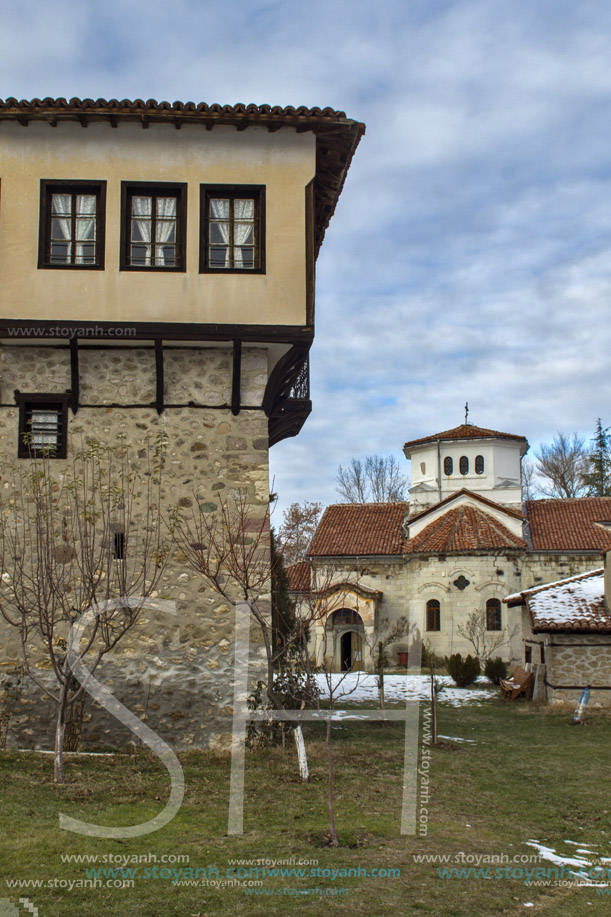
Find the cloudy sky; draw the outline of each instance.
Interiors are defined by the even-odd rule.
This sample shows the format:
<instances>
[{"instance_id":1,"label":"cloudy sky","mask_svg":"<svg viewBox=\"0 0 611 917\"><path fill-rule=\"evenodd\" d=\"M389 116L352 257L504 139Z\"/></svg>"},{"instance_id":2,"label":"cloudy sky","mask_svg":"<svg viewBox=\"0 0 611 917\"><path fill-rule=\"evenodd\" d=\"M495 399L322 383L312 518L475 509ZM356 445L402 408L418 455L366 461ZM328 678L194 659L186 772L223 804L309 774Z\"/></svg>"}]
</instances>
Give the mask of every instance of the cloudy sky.
<instances>
[{"instance_id":1,"label":"cloudy sky","mask_svg":"<svg viewBox=\"0 0 611 917\"><path fill-rule=\"evenodd\" d=\"M0 97L29 98L51 96L106 97L331 106L368 125L318 261L316 341L312 353L313 413L300 436L272 449L272 473L281 508L294 500L335 501L334 481L338 465L373 452L401 456L403 442L460 424L468 399L471 423L527 436L532 446L551 440L558 430L590 436L598 416L611 425L611 142L611 5L595 0L269 0L128 0L54 0L3 0L0 39Z\"/></svg>"}]
</instances>

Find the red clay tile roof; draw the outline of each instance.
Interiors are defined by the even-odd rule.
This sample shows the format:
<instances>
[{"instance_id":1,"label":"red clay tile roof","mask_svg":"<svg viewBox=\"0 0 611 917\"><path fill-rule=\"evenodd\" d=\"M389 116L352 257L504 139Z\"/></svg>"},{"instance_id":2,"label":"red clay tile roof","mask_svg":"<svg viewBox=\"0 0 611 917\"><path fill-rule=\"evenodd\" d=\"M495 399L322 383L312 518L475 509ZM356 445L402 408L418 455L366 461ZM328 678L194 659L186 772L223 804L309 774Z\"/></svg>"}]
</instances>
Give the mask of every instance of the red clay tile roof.
<instances>
[{"instance_id":1,"label":"red clay tile roof","mask_svg":"<svg viewBox=\"0 0 611 917\"><path fill-rule=\"evenodd\" d=\"M404 537L402 527L408 511L408 504L403 502L392 503L337 504L327 507L309 548L308 556L334 556L401 555Z\"/></svg>"},{"instance_id":2,"label":"red clay tile roof","mask_svg":"<svg viewBox=\"0 0 611 917\"><path fill-rule=\"evenodd\" d=\"M470 505L462 505L448 511L427 526L415 536L407 541L404 546L404 553L468 553L474 551L488 551L526 548L526 543L520 538L511 533L505 526L486 513Z\"/></svg>"},{"instance_id":3,"label":"red clay tile roof","mask_svg":"<svg viewBox=\"0 0 611 917\"><path fill-rule=\"evenodd\" d=\"M26 127L31 120L46 121L54 128L60 120L80 123L85 128L91 121L109 121L115 128L119 122L134 121L147 128L150 123L168 122L178 128L183 124L199 124L209 130L216 125L230 125L243 129L251 125L258 125L273 131L285 126L295 128L297 132L312 131L316 136L316 174L314 184L314 196L315 248L318 253L341 191L356 148L365 131L365 125L347 117L345 113L331 108L287 107L238 103L233 105L147 100L87 99L71 98L20 100L11 97L0 101L0 119L17 121Z\"/></svg>"},{"instance_id":4,"label":"red clay tile roof","mask_svg":"<svg viewBox=\"0 0 611 917\"><path fill-rule=\"evenodd\" d=\"M289 591L298 592L309 592L310 587L311 567L309 561L304 561L288 566L286 569L289 585Z\"/></svg>"},{"instance_id":5,"label":"red clay tile roof","mask_svg":"<svg viewBox=\"0 0 611 917\"><path fill-rule=\"evenodd\" d=\"M509 605L523 604L527 604L533 632L611 633L611 618L604 598L604 570L598 569L563 580L526 590L519 594L508 596L504 601Z\"/></svg>"},{"instance_id":6,"label":"red clay tile roof","mask_svg":"<svg viewBox=\"0 0 611 917\"><path fill-rule=\"evenodd\" d=\"M480 439L483 438L500 438L518 441L528 444L526 438L520 435L514 435L479 427L469 424L462 424L452 429L418 439L407 442L404 446L404 450L410 447L440 440Z\"/></svg>"},{"instance_id":7,"label":"red clay tile roof","mask_svg":"<svg viewBox=\"0 0 611 917\"><path fill-rule=\"evenodd\" d=\"M596 524L598 522L611 522L611 497L594 497L588 498L528 501L525 506L533 549L537 551L589 551L602 552L611 546L611 529L606 529Z\"/></svg>"}]
</instances>

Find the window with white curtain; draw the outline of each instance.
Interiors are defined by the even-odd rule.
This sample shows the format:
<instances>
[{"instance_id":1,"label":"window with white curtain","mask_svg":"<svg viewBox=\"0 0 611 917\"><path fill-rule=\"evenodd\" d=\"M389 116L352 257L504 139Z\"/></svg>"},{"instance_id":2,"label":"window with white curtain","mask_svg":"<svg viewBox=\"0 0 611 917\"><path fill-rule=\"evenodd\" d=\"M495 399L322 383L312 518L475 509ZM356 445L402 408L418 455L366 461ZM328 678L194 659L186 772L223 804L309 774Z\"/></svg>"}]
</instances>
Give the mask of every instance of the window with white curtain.
<instances>
[{"instance_id":1,"label":"window with white curtain","mask_svg":"<svg viewBox=\"0 0 611 917\"><path fill-rule=\"evenodd\" d=\"M260 186L221 186L210 185L201 187L201 239L200 272L264 272L264 188Z\"/></svg>"},{"instance_id":2,"label":"window with white curtain","mask_svg":"<svg viewBox=\"0 0 611 917\"><path fill-rule=\"evenodd\" d=\"M90 182L74 183L65 181L57 182L42 180L41 185L41 209L39 255L39 268L50 268L102 269L104 265L104 218L105 182Z\"/></svg>"},{"instance_id":3,"label":"window with white curtain","mask_svg":"<svg viewBox=\"0 0 611 917\"><path fill-rule=\"evenodd\" d=\"M161 184L138 185L123 182L123 213L121 269L185 271L186 186Z\"/></svg>"}]
</instances>

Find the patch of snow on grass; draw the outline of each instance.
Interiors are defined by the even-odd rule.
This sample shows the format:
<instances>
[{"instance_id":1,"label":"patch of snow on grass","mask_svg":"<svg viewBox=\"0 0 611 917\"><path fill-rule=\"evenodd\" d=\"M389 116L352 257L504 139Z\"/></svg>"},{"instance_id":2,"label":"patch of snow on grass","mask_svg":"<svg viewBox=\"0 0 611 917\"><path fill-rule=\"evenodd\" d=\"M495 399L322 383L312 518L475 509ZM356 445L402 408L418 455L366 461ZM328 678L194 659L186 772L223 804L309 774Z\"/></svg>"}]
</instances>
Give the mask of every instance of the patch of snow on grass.
<instances>
[{"instance_id":1,"label":"patch of snow on grass","mask_svg":"<svg viewBox=\"0 0 611 917\"><path fill-rule=\"evenodd\" d=\"M343 703L368 702L377 705L378 701L377 675L360 672L349 673L333 673L328 676L317 674L315 678L324 698L329 696L327 677L331 679L332 686L335 690L335 698ZM430 677L426 675L386 675L384 679L384 694L387 702L430 699ZM484 687L480 682L476 687L458 688L450 676L436 676L436 680L442 686L438 696L438 702L458 706L465 704L479 704L490 699L499 690L494 686Z\"/></svg>"},{"instance_id":2,"label":"patch of snow on grass","mask_svg":"<svg viewBox=\"0 0 611 917\"><path fill-rule=\"evenodd\" d=\"M525 844L535 848L543 859L560 866L574 866L579 868L574 871L570 871L573 876L581 881L574 884L584 886L607 887L610 883L595 881L595 876L585 871L587 867L590 872L601 868L582 856L563 856L558 853L555 848L548 847L532 839ZM578 846L576 853L586 853L591 854L594 852L584 850L580 844L566 839L563 843Z\"/></svg>"},{"instance_id":3,"label":"patch of snow on grass","mask_svg":"<svg viewBox=\"0 0 611 917\"><path fill-rule=\"evenodd\" d=\"M471 743L476 744L476 740L458 737L455 737L438 734L438 738L460 743Z\"/></svg>"}]
</instances>

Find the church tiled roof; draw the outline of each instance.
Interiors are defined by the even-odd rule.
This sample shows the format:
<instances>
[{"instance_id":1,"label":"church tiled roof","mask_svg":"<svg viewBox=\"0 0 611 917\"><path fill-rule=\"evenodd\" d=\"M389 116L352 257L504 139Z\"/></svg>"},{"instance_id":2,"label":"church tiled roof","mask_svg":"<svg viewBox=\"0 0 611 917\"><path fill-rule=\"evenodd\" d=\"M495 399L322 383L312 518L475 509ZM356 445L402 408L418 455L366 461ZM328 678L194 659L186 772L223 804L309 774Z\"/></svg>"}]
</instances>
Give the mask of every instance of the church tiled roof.
<instances>
[{"instance_id":1,"label":"church tiled roof","mask_svg":"<svg viewBox=\"0 0 611 917\"><path fill-rule=\"evenodd\" d=\"M487 507L499 509L493 502L476 494L469 494L472 502L451 507L459 493L408 518L408 503L340 504L327 507L310 546L309 556L349 556L458 553L512 549L528 550L526 542L488 512ZM589 551L600 553L611 546L611 497L568 500L547 500L527 501L526 508L533 551ZM448 504L448 510L426 526L407 541L404 526L437 511L444 504ZM522 516L518 511L505 507L503 511L509 518ZM609 530L599 523L609 522Z\"/></svg>"},{"instance_id":2,"label":"church tiled roof","mask_svg":"<svg viewBox=\"0 0 611 917\"><path fill-rule=\"evenodd\" d=\"M309 592L311 579L311 567L309 561L302 561L286 567L286 572L289 584L289 590L293 592Z\"/></svg>"},{"instance_id":3,"label":"church tiled roof","mask_svg":"<svg viewBox=\"0 0 611 917\"><path fill-rule=\"evenodd\" d=\"M404 540L403 523L408 513L408 504L404 502L388 503L338 504L329 506L325 511L310 546L308 556L330 556L401 555Z\"/></svg>"},{"instance_id":4,"label":"church tiled roof","mask_svg":"<svg viewBox=\"0 0 611 917\"><path fill-rule=\"evenodd\" d=\"M407 442L404 446L404 450L414 446L436 441L441 440L477 439L486 438L499 438L523 442L528 445L526 438L520 435L515 435L501 432L479 427L471 424L463 424L451 429L418 439Z\"/></svg>"},{"instance_id":5,"label":"church tiled roof","mask_svg":"<svg viewBox=\"0 0 611 917\"><path fill-rule=\"evenodd\" d=\"M407 541L404 546L404 554L421 553L442 554L451 553L468 553L474 551L493 551L505 549L526 549L526 543L493 517L471 505L462 505L449 510Z\"/></svg>"},{"instance_id":6,"label":"church tiled roof","mask_svg":"<svg viewBox=\"0 0 611 917\"><path fill-rule=\"evenodd\" d=\"M586 498L527 501L525 506L533 549L537 551L587 551L602 552L611 546L611 497L590 497ZM609 529L596 523L609 523Z\"/></svg>"}]
</instances>

